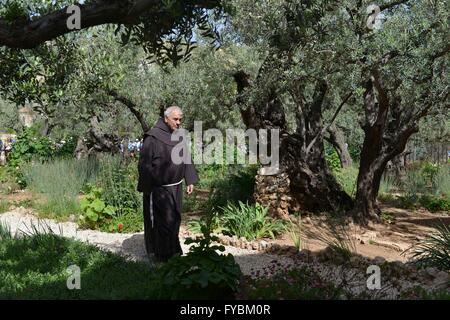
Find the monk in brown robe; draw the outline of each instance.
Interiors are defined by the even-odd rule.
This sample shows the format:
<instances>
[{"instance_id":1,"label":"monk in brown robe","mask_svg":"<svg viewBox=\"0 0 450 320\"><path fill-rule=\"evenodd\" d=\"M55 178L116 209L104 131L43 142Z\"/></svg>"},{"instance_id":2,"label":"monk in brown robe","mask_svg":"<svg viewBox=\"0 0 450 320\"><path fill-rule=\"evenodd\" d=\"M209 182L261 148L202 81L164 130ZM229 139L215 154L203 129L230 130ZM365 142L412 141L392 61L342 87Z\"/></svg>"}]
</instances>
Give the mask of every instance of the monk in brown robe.
<instances>
[{"instance_id":1,"label":"monk in brown robe","mask_svg":"<svg viewBox=\"0 0 450 320\"><path fill-rule=\"evenodd\" d=\"M150 258L153 253L157 261L166 261L171 257L183 254L179 239L179 233L181 218L182 200L183 196L182 183L185 179L188 196L192 193L194 188L193 184L198 181L198 175L192 162L188 163L175 164L171 159L172 150L180 141L172 141L171 137L172 133L181 127L182 112L179 107L174 106L168 108L164 113L164 118L160 118L152 129L145 133L138 166L139 172L138 191L143 193L144 228L145 246Z\"/></svg>"}]
</instances>

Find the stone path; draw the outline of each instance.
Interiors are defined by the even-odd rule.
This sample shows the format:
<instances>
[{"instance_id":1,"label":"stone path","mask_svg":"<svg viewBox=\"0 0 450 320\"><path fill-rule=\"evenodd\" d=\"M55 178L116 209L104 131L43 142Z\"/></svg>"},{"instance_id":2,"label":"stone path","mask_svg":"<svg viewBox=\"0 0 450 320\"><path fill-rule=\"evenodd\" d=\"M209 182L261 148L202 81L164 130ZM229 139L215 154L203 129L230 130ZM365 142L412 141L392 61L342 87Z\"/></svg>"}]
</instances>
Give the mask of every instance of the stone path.
<instances>
[{"instance_id":1,"label":"stone path","mask_svg":"<svg viewBox=\"0 0 450 320\"><path fill-rule=\"evenodd\" d=\"M144 238L143 232L130 234L112 233L103 232L95 230L87 230L79 229L77 224L72 222L59 222L49 219L40 219L30 213L31 212L23 208L18 208L14 210L0 215L0 221L9 226L10 230L13 235L27 234L32 234L36 232L49 232L49 230L56 234L75 239L95 245L102 249L125 256L128 259L136 261L147 261L147 256L145 251ZM236 261L240 266L243 273L249 275L254 271L261 270L272 261L276 260L282 266L293 265L293 260L288 257L270 254L263 254L259 251L238 248L231 246L225 246L225 254L230 253L234 256ZM189 246L184 244L185 239L181 237L180 239L184 253L188 252Z\"/></svg>"}]
</instances>

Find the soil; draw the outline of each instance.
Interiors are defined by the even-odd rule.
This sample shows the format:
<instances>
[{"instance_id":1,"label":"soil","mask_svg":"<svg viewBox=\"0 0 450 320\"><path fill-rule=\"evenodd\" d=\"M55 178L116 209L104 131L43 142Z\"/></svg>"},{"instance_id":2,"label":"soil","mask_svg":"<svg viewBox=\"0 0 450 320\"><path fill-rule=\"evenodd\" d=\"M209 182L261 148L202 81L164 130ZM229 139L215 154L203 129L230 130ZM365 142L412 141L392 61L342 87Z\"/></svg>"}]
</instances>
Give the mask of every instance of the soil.
<instances>
[{"instance_id":1,"label":"soil","mask_svg":"<svg viewBox=\"0 0 450 320\"><path fill-rule=\"evenodd\" d=\"M350 222L344 229L338 228L346 241L348 247L355 253L371 259L381 257L388 261L394 261L407 262L411 257L411 249L421 240L431 233L437 231L436 226L444 224L450 226L450 212L440 212L432 213L424 209L411 210L398 208L383 204L381 204L381 210L389 219L380 223L369 223L368 227L362 227L355 225ZM301 218L301 234L302 240L301 249L306 249L315 252L323 251L335 237L330 230L333 224L332 219L326 217L322 215L309 215ZM268 239L263 239L268 242L277 244L282 247L294 247L294 243L289 234L285 234L276 240ZM185 214L186 220L199 217L199 211ZM185 230L187 222L185 220L181 229Z\"/></svg>"}]
</instances>

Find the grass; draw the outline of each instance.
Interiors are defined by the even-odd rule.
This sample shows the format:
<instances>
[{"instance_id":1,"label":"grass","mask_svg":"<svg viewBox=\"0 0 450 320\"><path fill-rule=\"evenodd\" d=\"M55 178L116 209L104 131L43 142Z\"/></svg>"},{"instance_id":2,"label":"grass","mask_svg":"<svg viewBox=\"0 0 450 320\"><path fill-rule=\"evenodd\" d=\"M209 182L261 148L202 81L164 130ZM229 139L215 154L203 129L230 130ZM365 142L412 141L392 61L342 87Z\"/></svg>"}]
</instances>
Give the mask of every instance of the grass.
<instances>
[{"instance_id":1,"label":"grass","mask_svg":"<svg viewBox=\"0 0 450 320\"><path fill-rule=\"evenodd\" d=\"M54 218L59 221L63 220L73 214L76 215L80 212L80 207L78 201L74 199L67 197L57 199L51 198L47 201L41 203L35 202L32 206L39 214L40 218Z\"/></svg>"},{"instance_id":2,"label":"grass","mask_svg":"<svg viewBox=\"0 0 450 320\"><path fill-rule=\"evenodd\" d=\"M152 287L152 276L154 272L149 265L144 263L127 261L120 256L102 251L91 245L58 236L54 234L39 234L41 235L28 236L18 239L1 239L0 244L0 299L149 299L153 298ZM81 290L69 290L66 285L68 277L67 268L72 265L77 265L81 270ZM0 230L0 236L4 233Z\"/></svg>"},{"instance_id":3,"label":"grass","mask_svg":"<svg viewBox=\"0 0 450 320\"><path fill-rule=\"evenodd\" d=\"M0 222L0 240L3 241L9 240L12 238L11 233L9 226L1 221Z\"/></svg>"},{"instance_id":4,"label":"grass","mask_svg":"<svg viewBox=\"0 0 450 320\"><path fill-rule=\"evenodd\" d=\"M9 169L5 166L1 166L0 164L0 193L7 194L9 194L15 191L20 189L20 187L15 181L15 179L8 170Z\"/></svg>"},{"instance_id":5,"label":"grass","mask_svg":"<svg viewBox=\"0 0 450 320\"><path fill-rule=\"evenodd\" d=\"M391 176L387 175L384 175L380 181L379 194L387 194L392 193L396 185L395 178Z\"/></svg>"},{"instance_id":6,"label":"grass","mask_svg":"<svg viewBox=\"0 0 450 320\"><path fill-rule=\"evenodd\" d=\"M433 183L435 194L444 196L449 202L450 200L450 165L446 165L441 167L440 167L437 172L433 179Z\"/></svg>"},{"instance_id":7,"label":"grass","mask_svg":"<svg viewBox=\"0 0 450 320\"><path fill-rule=\"evenodd\" d=\"M290 237L294 244L295 247L299 252L302 248L303 243L302 241L303 237L302 228L301 216L299 214L296 218L291 220L290 223L289 233Z\"/></svg>"},{"instance_id":8,"label":"grass","mask_svg":"<svg viewBox=\"0 0 450 320\"><path fill-rule=\"evenodd\" d=\"M352 167L345 168L341 168L338 170L333 170L333 174L335 175L336 179L346 193L353 197L355 196L356 192L356 185L358 173L358 168L354 166L350 166Z\"/></svg>"},{"instance_id":9,"label":"grass","mask_svg":"<svg viewBox=\"0 0 450 320\"><path fill-rule=\"evenodd\" d=\"M253 205L245 204L239 201L239 207L232 203L228 204L219 215L220 226L223 226L224 232L230 235L235 235L239 237L244 237L248 240L261 239L259 238L269 237L274 238L285 231L285 224L280 220L271 218L268 213L268 208L257 203Z\"/></svg>"},{"instance_id":10,"label":"grass","mask_svg":"<svg viewBox=\"0 0 450 320\"><path fill-rule=\"evenodd\" d=\"M101 226L99 230L106 232L112 232L117 233L115 232L128 233L135 233L144 231L144 224L143 219L142 212L129 212L129 213L116 217L114 217L111 221L106 224ZM122 224L124 228L119 232L119 225Z\"/></svg>"},{"instance_id":11,"label":"grass","mask_svg":"<svg viewBox=\"0 0 450 320\"><path fill-rule=\"evenodd\" d=\"M8 211L10 206L10 203L6 200L0 200L0 214Z\"/></svg>"},{"instance_id":12,"label":"grass","mask_svg":"<svg viewBox=\"0 0 450 320\"><path fill-rule=\"evenodd\" d=\"M345 262L349 260L351 256L357 253L356 247L356 243L354 239L346 228L346 224L338 219L335 221L329 220L325 228L324 232L320 233L314 233L313 231L305 230L305 234L306 234L308 238L316 239L323 243L333 255L333 257L339 260Z\"/></svg>"},{"instance_id":13,"label":"grass","mask_svg":"<svg viewBox=\"0 0 450 320\"><path fill-rule=\"evenodd\" d=\"M24 166L23 171L29 190L42 194L47 200L45 204L39 205L37 209L45 215L52 217L66 217L79 211L77 198L83 187L85 185L94 178L98 163L93 160L59 159L51 162L43 163L30 163Z\"/></svg>"},{"instance_id":14,"label":"grass","mask_svg":"<svg viewBox=\"0 0 450 320\"><path fill-rule=\"evenodd\" d=\"M99 171L96 183L97 186L103 189L102 198L108 205L114 206L116 213L119 216L124 215L129 213L130 209L137 211L141 211L141 196L136 189L136 184L138 179L137 164L135 161L128 164L123 163L120 157L116 156L105 156L100 160L101 168Z\"/></svg>"},{"instance_id":15,"label":"grass","mask_svg":"<svg viewBox=\"0 0 450 320\"><path fill-rule=\"evenodd\" d=\"M434 233L425 238L422 242L412 249L412 257L418 265L427 266L435 267L442 270L450 271L450 228L444 224L437 227L437 232Z\"/></svg>"},{"instance_id":16,"label":"grass","mask_svg":"<svg viewBox=\"0 0 450 320\"><path fill-rule=\"evenodd\" d=\"M420 170L419 170L412 169L407 171L406 178L403 187L407 196L414 196L420 193L422 193L426 192L427 184L426 178Z\"/></svg>"}]
</instances>

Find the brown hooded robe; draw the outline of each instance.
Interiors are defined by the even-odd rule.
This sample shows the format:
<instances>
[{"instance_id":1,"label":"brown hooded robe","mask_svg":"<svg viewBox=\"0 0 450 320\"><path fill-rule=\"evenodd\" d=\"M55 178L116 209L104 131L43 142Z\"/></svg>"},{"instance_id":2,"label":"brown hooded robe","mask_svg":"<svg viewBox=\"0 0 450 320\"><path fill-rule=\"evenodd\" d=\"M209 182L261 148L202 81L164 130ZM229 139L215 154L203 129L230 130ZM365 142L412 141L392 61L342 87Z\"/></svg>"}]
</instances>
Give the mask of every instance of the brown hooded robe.
<instances>
[{"instance_id":1,"label":"brown hooded robe","mask_svg":"<svg viewBox=\"0 0 450 320\"><path fill-rule=\"evenodd\" d=\"M145 133L138 166L139 174L138 191L143 193L144 229L145 245L148 254L154 253L159 260L166 261L171 257L182 253L180 242L178 237L181 220L181 213L183 192L182 183L172 186L163 186L170 184L175 184L184 179L187 186L198 182L198 176L193 164L174 164L171 159L172 148L180 142L171 140L171 130L161 117L152 129ZM152 202L153 222L151 217L150 206Z\"/></svg>"}]
</instances>

